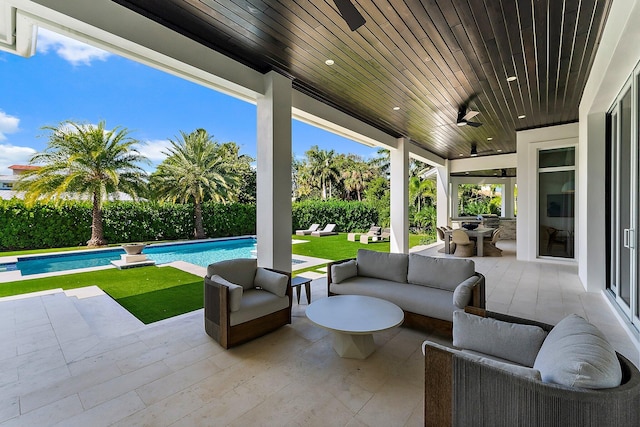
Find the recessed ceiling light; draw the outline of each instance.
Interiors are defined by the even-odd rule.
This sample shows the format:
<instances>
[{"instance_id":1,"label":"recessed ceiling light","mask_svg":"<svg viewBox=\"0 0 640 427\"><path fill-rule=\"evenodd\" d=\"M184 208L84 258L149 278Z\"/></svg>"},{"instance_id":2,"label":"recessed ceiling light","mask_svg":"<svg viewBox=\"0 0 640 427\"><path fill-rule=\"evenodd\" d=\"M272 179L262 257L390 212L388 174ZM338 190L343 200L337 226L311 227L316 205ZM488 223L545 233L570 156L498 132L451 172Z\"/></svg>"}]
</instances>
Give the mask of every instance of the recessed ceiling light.
<instances>
[{"instance_id":1,"label":"recessed ceiling light","mask_svg":"<svg viewBox=\"0 0 640 427\"><path fill-rule=\"evenodd\" d=\"M393 110L397 111L401 109L400 108L399 106L395 106L394 108L393 106Z\"/></svg>"},{"instance_id":2,"label":"recessed ceiling light","mask_svg":"<svg viewBox=\"0 0 640 427\"><path fill-rule=\"evenodd\" d=\"M506 80L509 82L512 82L518 79L517 78L516 76L508 76Z\"/></svg>"},{"instance_id":3,"label":"recessed ceiling light","mask_svg":"<svg viewBox=\"0 0 640 427\"><path fill-rule=\"evenodd\" d=\"M329 59L328 58L325 62L326 65L330 66L334 65L335 62L333 61L335 60Z\"/></svg>"},{"instance_id":4,"label":"recessed ceiling light","mask_svg":"<svg viewBox=\"0 0 640 427\"><path fill-rule=\"evenodd\" d=\"M518 119L523 119L527 116L525 115L520 115L519 114Z\"/></svg>"},{"instance_id":5,"label":"recessed ceiling light","mask_svg":"<svg viewBox=\"0 0 640 427\"><path fill-rule=\"evenodd\" d=\"M497 149L497 152L502 152L502 149Z\"/></svg>"},{"instance_id":6,"label":"recessed ceiling light","mask_svg":"<svg viewBox=\"0 0 640 427\"><path fill-rule=\"evenodd\" d=\"M490 141L494 139L492 137L488 137L487 140Z\"/></svg>"}]
</instances>

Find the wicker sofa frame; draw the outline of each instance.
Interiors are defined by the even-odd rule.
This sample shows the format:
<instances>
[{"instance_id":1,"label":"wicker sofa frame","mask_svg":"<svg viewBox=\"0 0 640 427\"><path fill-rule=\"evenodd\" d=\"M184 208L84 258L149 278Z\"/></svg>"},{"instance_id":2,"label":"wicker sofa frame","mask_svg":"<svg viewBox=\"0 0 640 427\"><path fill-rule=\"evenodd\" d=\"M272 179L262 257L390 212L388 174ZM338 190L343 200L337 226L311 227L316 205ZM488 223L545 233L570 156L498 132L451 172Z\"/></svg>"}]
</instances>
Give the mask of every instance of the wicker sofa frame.
<instances>
[{"instance_id":1,"label":"wicker sofa frame","mask_svg":"<svg viewBox=\"0 0 640 427\"><path fill-rule=\"evenodd\" d=\"M425 345L425 388L424 425L429 427L456 426L551 426L565 427L602 426L630 427L640 425L640 371L622 355L617 354L622 370L623 377L621 386L609 389L579 389L529 379L460 357L443 349ZM511 316L479 310L467 310L478 314L509 322L536 325L550 332L553 326Z\"/></svg>"}]
</instances>

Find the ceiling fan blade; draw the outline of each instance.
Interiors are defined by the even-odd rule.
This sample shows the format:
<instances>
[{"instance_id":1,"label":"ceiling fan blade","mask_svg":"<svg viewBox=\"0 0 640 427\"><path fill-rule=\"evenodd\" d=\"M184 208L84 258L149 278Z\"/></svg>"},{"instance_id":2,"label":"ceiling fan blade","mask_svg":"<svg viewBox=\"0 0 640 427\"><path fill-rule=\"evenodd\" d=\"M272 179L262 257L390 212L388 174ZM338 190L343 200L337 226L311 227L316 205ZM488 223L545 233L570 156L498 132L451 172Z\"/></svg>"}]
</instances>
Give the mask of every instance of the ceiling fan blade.
<instances>
[{"instance_id":1,"label":"ceiling fan blade","mask_svg":"<svg viewBox=\"0 0 640 427\"><path fill-rule=\"evenodd\" d=\"M342 17L348 25L351 30L354 31L367 22L364 18L351 2L350 0L333 0L340 13Z\"/></svg>"},{"instance_id":2,"label":"ceiling fan blade","mask_svg":"<svg viewBox=\"0 0 640 427\"><path fill-rule=\"evenodd\" d=\"M468 110L462 119L467 121L480 114L478 111L470 110Z\"/></svg>"},{"instance_id":3,"label":"ceiling fan blade","mask_svg":"<svg viewBox=\"0 0 640 427\"><path fill-rule=\"evenodd\" d=\"M467 121L467 125L474 127L478 127L482 126L482 123L478 122L471 122Z\"/></svg>"}]
</instances>

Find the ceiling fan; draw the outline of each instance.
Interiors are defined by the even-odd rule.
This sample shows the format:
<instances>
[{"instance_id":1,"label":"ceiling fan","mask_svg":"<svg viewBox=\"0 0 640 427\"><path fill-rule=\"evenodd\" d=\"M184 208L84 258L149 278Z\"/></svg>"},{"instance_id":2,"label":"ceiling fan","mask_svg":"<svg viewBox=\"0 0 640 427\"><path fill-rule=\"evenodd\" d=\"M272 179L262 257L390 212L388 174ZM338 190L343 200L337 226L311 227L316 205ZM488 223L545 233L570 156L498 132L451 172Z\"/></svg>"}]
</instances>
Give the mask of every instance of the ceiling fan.
<instances>
[{"instance_id":1,"label":"ceiling fan","mask_svg":"<svg viewBox=\"0 0 640 427\"><path fill-rule=\"evenodd\" d=\"M482 123L478 122L473 122L469 120L481 113L470 108L470 104L472 100L476 98L477 94L473 94L459 107L457 116L456 125L460 127L470 125L468 126L477 127L482 126Z\"/></svg>"},{"instance_id":2,"label":"ceiling fan","mask_svg":"<svg viewBox=\"0 0 640 427\"><path fill-rule=\"evenodd\" d=\"M350 0L334 0L335 5L338 9L341 16L345 21L353 32L366 23L366 21Z\"/></svg>"}]
</instances>

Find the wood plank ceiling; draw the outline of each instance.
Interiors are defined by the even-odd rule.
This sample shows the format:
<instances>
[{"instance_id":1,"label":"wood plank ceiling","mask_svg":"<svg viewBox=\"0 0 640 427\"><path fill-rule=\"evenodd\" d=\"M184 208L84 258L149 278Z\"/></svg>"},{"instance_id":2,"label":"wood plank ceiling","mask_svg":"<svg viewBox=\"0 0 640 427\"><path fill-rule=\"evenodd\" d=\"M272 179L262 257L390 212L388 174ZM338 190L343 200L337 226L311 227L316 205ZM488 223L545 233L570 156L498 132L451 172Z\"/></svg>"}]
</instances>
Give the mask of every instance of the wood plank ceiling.
<instances>
[{"instance_id":1,"label":"wood plank ceiling","mask_svg":"<svg viewBox=\"0 0 640 427\"><path fill-rule=\"evenodd\" d=\"M476 144L479 155L516 152L515 131L525 129L577 121L579 103L612 0L427 0L423 1L377 0L352 0L353 4L367 21L357 31L351 31L332 0L113 0L261 72L275 70L291 78L295 88L393 135L409 137L414 143L445 158L469 157L472 144ZM484 123L482 127L456 126L458 107L466 103L480 114L471 120ZM335 62L331 67L325 64L327 58ZM518 78L508 83L509 76Z\"/></svg>"}]
</instances>

